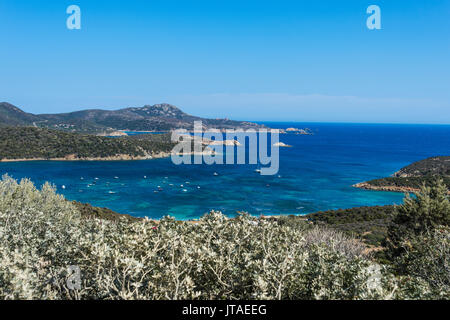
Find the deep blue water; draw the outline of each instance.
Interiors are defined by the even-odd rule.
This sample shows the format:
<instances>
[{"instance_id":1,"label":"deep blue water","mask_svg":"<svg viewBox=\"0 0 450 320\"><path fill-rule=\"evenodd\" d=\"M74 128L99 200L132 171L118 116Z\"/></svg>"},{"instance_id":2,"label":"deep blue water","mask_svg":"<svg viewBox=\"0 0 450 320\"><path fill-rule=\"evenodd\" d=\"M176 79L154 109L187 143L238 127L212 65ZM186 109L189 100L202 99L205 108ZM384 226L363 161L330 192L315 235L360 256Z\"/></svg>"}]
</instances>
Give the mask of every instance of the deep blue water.
<instances>
[{"instance_id":1,"label":"deep blue water","mask_svg":"<svg viewBox=\"0 0 450 320\"><path fill-rule=\"evenodd\" d=\"M154 218L170 215L182 219L196 218L213 209L220 210L229 215L234 215L238 211L247 211L253 214L302 214L323 210L361 206L400 203L403 197L401 193L366 191L350 187L355 183L371 179L388 176L402 167L416 161L432 156L450 154L450 126L430 125L324 124L320 123L269 123L271 127L285 128L293 126L302 128L309 127L315 134L311 136L297 135L280 135L280 140L294 147L280 149L280 176L262 176L255 173L256 165L174 165L169 158L143 161L105 162L32 162L0 163L0 172L9 174L16 178L28 177L38 185L50 180L68 199L90 203L95 206L106 207L121 213ZM164 190L155 193L159 186ZM214 176L214 171L220 175Z\"/></svg>"}]
</instances>

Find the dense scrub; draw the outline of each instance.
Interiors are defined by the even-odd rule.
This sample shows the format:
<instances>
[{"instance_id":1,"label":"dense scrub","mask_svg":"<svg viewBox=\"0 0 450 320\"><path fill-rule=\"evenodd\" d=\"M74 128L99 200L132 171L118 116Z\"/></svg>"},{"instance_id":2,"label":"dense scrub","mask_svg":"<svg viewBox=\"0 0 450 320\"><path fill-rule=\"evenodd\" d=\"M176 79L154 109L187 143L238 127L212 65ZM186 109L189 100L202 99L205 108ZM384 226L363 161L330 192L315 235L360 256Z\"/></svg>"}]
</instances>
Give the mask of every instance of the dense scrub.
<instances>
[{"instance_id":1,"label":"dense scrub","mask_svg":"<svg viewBox=\"0 0 450 320\"><path fill-rule=\"evenodd\" d=\"M375 206L371 207L360 207L345 209L322 211L301 216L283 216L277 219L279 223L289 225L292 227L296 226L300 227L304 227L309 225L320 226L339 231L349 236L357 238L364 242L367 245L373 247L380 247L386 237L388 228L392 221L393 215L395 210L395 206Z\"/></svg>"},{"instance_id":2,"label":"dense scrub","mask_svg":"<svg viewBox=\"0 0 450 320\"><path fill-rule=\"evenodd\" d=\"M413 163L403 168L394 174L397 177L409 177L432 176L436 175L441 176L450 176L450 156L438 156L429 158L419 161Z\"/></svg>"},{"instance_id":3,"label":"dense scrub","mask_svg":"<svg viewBox=\"0 0 450 320\"><path fill-rule=\"evenodd\" d=\"M351 236L360 238L365 243L371 246L379 247L382 243L386 236L389 225L392 224L392 217L395 210L395 206L376 206L372 207L362 207L314 213L306 216L312 221L319 225L323 225L343 232Z\"/></svg>"},{"instance_id":4,"label":"dense scrub","mask_svg":"<svg viewBox=\"0 0 450 320\"><path fill-rule=\"evenodd\" d=\"M145 156L161 152L170 152L174 145L170 141L167 135L163 137L147 135L141 139L136 139L128 137L114 138L103 137L70 133L54 130L29 127L11 127L7 128L0 128L0 159L25 159L41 158L45 159L62 158L73 154L77 158L100 158L111 157L119 155L128 155L134 157Z\"/></svg>"},{"instance_id":5,"label":"dense scrub","mask_svg":"<svg viewBox=\"0 0 450 320\"><path fill-rule=\"evenodd\" d=\"M369 185L377 187L398 187L418 189L424 184L427 186L431 186L436 179L438 177L436 176L426 175L428 176L414 177L389 177L378 179L372 180L367 182ZM450 176L438 176L442 179L449 190L450 190Z\"/></svg>"},{"instance_id":6,"label":"dense scrub","mask_svg":"<svg viewBox=\"0 0 450 320\"><path fill-rule=\"evenodd\" d=\"M431 187L436 179L442 179L450 193L450 156L438 156L415 162L401 169L392 176L368 181L354 186L361 187L366 189L383 190L410 192L420 189L423 185Z\"/></svg>"},{"instance_id":7,"label":"dense scrub","mask_svg":"<svg viewBox=\"0 0 450 320\"><path fill-rule=\"evenodd\" d=\"M270 220L242 215L235 219L229 219L217 212L211 212L197 223L181 222L167 217L158 223L147 220L131 221L126 218L114 221L93 218L85 219L74 205L56 193L48 183L38 191L30 181L24 180L19 183L6 176L0 183L0 298L8 299L243 299L374 299L433 298L428 284L419 277L395 277L364 254L362 245L339 232L315 228L302 230ZM69 274L68 266L76 266L81 272L81 282L73 286L73 274Z\"/></svg>"},{"instance_id":8,"label":"dense scrub","mask_svg":"<svg viewBox=\"0 0 450 320\"><path fill-rule=\"evenodd\" d=\"M393 269L400 275L412 276L426 282L435 295L449 298L450 294L450 199L447 187L442 180L437 179L431 187L423 186L420 191L416 193L414 197L406 196L404 203L396 208L393 219L394 223L390 225L386 242L387 254L393 262Z\"/></svg>"}]
</instances>

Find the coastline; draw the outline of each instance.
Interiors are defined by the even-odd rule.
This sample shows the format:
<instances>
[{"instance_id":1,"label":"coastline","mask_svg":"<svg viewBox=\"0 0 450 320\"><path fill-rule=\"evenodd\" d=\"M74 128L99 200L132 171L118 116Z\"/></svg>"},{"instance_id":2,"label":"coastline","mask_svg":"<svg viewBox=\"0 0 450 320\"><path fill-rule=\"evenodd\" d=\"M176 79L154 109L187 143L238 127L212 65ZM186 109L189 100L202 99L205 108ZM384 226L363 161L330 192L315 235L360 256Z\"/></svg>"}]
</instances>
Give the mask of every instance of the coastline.
<instances>
[{"instance_id":1,"label":"coastline","mask_svg":"<svg viewBox=\"0 0 450 320\"><path fill-rule=\"evenodd\" d=\"M407 187L391 186L374 186L366 182L363 182L355 184L351 187L353 187L366 190L379 191L395 192L408 193L415 193L420 191L420 189L418 188ZM450 194L450 191L447 193Z\"/></svg>"},{"instance_id":2,"label":"coastline","mask_svg":"<svg viewBox=\"0 0 450 320\"><path fill-rule=\"evenodd\" d=\"M58 158L29 158L7 159L0 159L0 163L22 162L43 161L131 161L148 160L165 158L169 158L174 153L170 152L161 152L153 154L144 156L133 156L125 154L121 154L113 156L103 157L83 157L81 158L74 155L68 155L64 157ZM202 152L191 152L186 154L193 155L210 155L215 153L212 151L204 151ZM176 155L184 155L181 153L176 153Z\"/></svg>"},{"instance_id":3,"label":"coastline","mask_svg":"<svg viewBox=\"0 0 450 320\"><path fill-rule=\"evenodd\" d=\"M169 152L162 152L154 154L143 156L133 156L125 154L115 155L117 156L99 157L77 157L74 155L68 155L64 157L60 158L30 158L8 159L1 159L0 163L17 162L45 161L125 161L146 160L164 158L170 157L171 153Z\"/></svg>"},{"instance_id":4,"label":"coastline","mask_svg":"<svg viewBox=\"0 0 450 320\"><path fill-rule=\"evenodd\" d=\"M417 188L407 187L387 186L373 186L366 182L363 182L352 185L352 187L353 187L366 190L383 191L397 192L408 193L418 192L420 190Z\"/></svg>"}]
</instances>

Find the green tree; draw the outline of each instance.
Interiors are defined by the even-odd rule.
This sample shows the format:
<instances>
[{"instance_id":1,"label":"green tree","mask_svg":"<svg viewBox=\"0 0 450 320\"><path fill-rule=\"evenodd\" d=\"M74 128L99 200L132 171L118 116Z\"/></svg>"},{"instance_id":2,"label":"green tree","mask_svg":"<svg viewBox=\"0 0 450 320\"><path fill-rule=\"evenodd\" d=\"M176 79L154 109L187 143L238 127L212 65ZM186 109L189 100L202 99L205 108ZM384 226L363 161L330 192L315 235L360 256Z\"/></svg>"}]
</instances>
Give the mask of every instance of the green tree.
<instances>
[{"instance_id":1,"label":"green tree","mask_svg":"<svg viewBox=\"0 0 450 320\"><path fill-rule=\"evenodd\" d=\"M450 202L448 190L442 179L436 179L430 187L423 185L420 191L416 193L414 197L407 195L404 200L404 204L397 207L394 213L394 217L391 226L389 227L386 242L390 258L395 258L404 253L407 242L427 232L432 231L440 226L450 226Z\"/></svg>"},{"instance_id":2,"label":"green tree","mask_svg":"<svg viewBox=\"0 0 450 320\"><path fill-rule=\"evenodd\" d=\"M403 243L403 247L404 251L402 255L395 259L395 267L405 275L414 279L419 279L425 282L431 290L429 294L432 299L450 299L450 228L446 227L438 227L432 231L428 231Z\"/></svg>"}]
</instances>

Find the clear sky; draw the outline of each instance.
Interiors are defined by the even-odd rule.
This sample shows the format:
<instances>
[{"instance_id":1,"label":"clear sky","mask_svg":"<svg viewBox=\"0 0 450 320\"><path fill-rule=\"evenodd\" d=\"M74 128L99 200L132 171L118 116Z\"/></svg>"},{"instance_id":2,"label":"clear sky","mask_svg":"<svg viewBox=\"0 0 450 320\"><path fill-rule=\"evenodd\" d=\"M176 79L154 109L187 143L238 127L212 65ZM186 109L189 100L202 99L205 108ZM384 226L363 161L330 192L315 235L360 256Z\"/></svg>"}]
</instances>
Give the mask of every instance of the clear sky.
<instances>
[{"instance_id":1,"label":"clear sky","mask_svg":"<svg viewBox=\"0 0 450 320\"><path fill-rule=\"evenodd\" d=\"M441 0L337 1L231 0L183 1L167 0L125 1L103 0L0 0L0 101L8 101L32 113L65 112L88 108L115 109L164 102L174 104L189 113L201 116L254 120L297 121L450 123L450 1ZM66 26L66 8L73 3L81 8L81 30L69 30ZM373 3L381 8L381 30L368 30L366 8Z\"/></svg>"}]
</instances>

